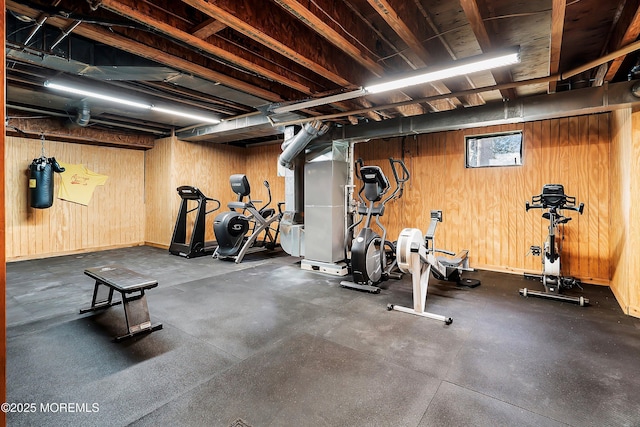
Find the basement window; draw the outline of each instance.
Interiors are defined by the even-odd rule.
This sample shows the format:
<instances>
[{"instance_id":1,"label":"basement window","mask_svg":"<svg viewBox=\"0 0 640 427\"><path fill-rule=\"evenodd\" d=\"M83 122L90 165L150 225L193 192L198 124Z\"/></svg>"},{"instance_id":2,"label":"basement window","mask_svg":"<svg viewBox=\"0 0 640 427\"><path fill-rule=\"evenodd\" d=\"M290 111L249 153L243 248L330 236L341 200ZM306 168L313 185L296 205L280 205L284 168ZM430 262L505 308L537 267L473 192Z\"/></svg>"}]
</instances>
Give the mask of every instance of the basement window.
<instances>
[{"instance_id":1,"label":"basement window","mask_svg":"<svg viewBox=\"0 0 640 427\"><path fill-rule=\"evenodd\" d=\"M521 130L513 132L470 136L465 136L466 160L466 168L490 167L511 166L518 166L522 165L522 142L523 138Z\"/></svg>"}]
</instances>

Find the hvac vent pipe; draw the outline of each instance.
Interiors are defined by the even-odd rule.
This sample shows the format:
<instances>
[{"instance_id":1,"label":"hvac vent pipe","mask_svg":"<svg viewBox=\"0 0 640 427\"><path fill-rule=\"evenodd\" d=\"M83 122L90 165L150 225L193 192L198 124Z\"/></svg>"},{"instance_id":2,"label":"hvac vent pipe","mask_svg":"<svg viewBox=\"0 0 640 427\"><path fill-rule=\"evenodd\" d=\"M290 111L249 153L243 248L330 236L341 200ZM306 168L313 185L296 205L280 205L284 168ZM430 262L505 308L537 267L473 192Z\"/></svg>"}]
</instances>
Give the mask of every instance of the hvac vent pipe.
<instances>
[{"instance_id":1,"label":"hvac vent pipe","mask_svg":"<svg viewBox=\"0 0 640 427\"><path fill-rule=\"evenodd\" d=\"M329 129L329 125L323 125L321 121L314 121L304 125L302 129L293 137L283 142L282 147L283 151L279 157L279 163L287 169L293 169L294 160L306 147L313 139L326 133Z\"/></svg>"}]
</instances>

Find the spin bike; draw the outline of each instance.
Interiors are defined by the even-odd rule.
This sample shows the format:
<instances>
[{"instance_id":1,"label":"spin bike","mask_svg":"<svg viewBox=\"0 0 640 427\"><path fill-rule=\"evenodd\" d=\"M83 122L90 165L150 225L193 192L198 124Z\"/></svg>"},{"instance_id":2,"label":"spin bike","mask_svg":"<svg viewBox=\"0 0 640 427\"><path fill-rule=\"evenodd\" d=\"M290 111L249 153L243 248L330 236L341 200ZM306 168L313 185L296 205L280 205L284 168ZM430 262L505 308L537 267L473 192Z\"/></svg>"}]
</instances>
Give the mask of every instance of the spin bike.
<instances>
[{"instance_id":1,"label":"spin bike","mask_svg":"<svg viewBox=\"0 0 640 427\"><path fill-rule=\"evenodd\" d=\"M458 285L473 288L481 284L479 280L461 277L464 271L474 271L469 265L468 250L462 250L458 254L442 249L435 248L435 233L438 222L442 222L443 215L441 210L432 210L430 214L431 220L427 233L424 237L419 229L411 228L406 228L401 231L397 241L396 258L398 266L401 271L412 275L413 294L413 309L388 303L387 310L394 310L442 321L448 325L454 322L452 318L424 311L425 309L429 279L431 275L440 280L454 282ZM450 257L436 256L436 252L448 255Z\"/></svg>"},{"instance_id":2,"label":"spin bike","mask_svg":"<svg viewBox=\"0 0 640 427\"><path fill-rule=\"evenodd\" d=\"M383 200L390 187L389 181L379 166L364 166L361 159L355 162L355 176L364 183L358 194L360 201L357 211L360 216L359 220L347 228L345 239L345 252L349 246L349 240L354 230L364 221L364 225L355 239L351 243L351 270L353 277L353 281L342 281L340 286L376 293L380 293L380 288L376 284L391 277L399 279L401 275L393 271L396 266L394 244L386 240L386 229L380 222L379 218L384 215L385 205L392 200L399 199L402 195L404 184L409 180L410 175L403 161L389 158L390 163L396 184L395 190ZM371 228L371 222L373 218L382 232L382 237ZM398 175L397 164L401 167L402 176Z\"/></svg>"},{"instance_id":3,"label":"spin bike","mask_svg":"<svg viewBox=\"0 0 640 427\"><path fill-rule=\"evenodd\" d=\"M543 248L539 246L530 246L530 252L535 256L542 256L543 271L541 275L524 274L526 278L540 278L546 291L529 290L525 287L518 292L523 296L533 296L547 298L556 300L576 303L582 306L588 305L589 300L583 297L562 295L562 290L577 286L581 288L579 280L571 277L565 277L561 275L561 256L563 235L558 243L558 228L573 219L562 215L562 210L571 210L583 214L584 203L580 203L577 207L575 197L565 195L563 184L545 184L542 193L531 198L531 205L528 200L525 205L526 211L533 209L543 209L548 210L542 214L543 219L549 220L548 235Z\"/></svg>"},{"instance_id":4,"label":"spin bike","mask_svg":"<svg viewBox=\"0 0 640 427\"><path fill-rule=\"evenodd\" d=\"M277 245L277 240L279 232L279 221L281 217L281 207L283 203L278 203L278 212L273 208L268 207L272 200L269 182L263 181L268 193L268 202L260 208L255 207L254 202L262 202L252 200L250 194L250 184L245 174L235 174L230 177L231 188L238 196L237 201L227 203L229 211L218 214L214 221L214 232L218 246L213 254L213 258L224 259L231 259L240 264L247 253L265 249L274 249ZM277 227L273 226L274 222L278 222Z\"/></svg>"}]
</instances>

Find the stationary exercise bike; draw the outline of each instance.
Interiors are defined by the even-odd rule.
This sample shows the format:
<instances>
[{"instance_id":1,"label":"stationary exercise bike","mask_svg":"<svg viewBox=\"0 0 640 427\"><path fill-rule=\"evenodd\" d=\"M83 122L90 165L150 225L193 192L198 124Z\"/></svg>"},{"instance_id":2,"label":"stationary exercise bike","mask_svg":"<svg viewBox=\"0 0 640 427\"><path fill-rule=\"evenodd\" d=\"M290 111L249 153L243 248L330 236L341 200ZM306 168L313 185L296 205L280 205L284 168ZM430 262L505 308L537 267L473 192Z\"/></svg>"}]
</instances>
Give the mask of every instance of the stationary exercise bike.
<instances>
[{"instance_id":1,"label":"stationary exercise bike","mask_svg":"<svg viewBox=\"0 0 640 427\"><path fill-rule=\"evenodd\" d=\"M250 194L250 184L245 174L235 174L230 177L231 188L238 196L237 201L228 203L229 211L218 214L214 221L214 232L218 246L213 254L213 258L234 260L236 264L241 262L246 254L257 250L274 249L277 245L277 240L279 232L279 221L282 215L281 208L283 203L278 203L278 212L273 208L268 207L272 200L270 188L268 181L263 181L268 193L268 202L260 208L256 207L254 202L262 202L252 200Z\"/></svg>"},{"instance_id":2,"label":"stationary exercise bike","mask_svg":"<svg viewBox=\"0 0 640 427\"><path fill-rule=\"evenodd\" d=\"M474 288L481 284L479 280L461 277L464 271L474 271L469 265L468 250L463 250L456 254L447 250L435 248L435 235L437 224L443 220L442 210L432 210L430 214L431 222L427 232L423 239L422 233L419 229L411 228L406 228L401 231L397 242L396 257L398 266L401 271L412 275L413 295L413 309L392 304L387 305L388 310L394 310L429 318L442 321L447 325L452 323L453 318L426 312L425 309L429 280L431 275L440 280L454 282L458 285ZM436 252L448 255L450 257L436 256Z\"/></svg>"},{"instance_id":3,"label":"stationary exercise bike","mask_svg":"<svg viewBox=\"0 0 640 427\"><path fill-rule=\"evenodd\" d=\"M536 291L525 288L518 290L522 296L534 296L569 302L577 303L581 306L588 305L589 300L581 296L569 296L561 294L562 290L576 286L581 288L580 281L572 277L564 277L561 273L561 257L563 234L558 241L558 229L573 218L564 216L561 210L571 210L583 214L584 203L580 203L577 207L575 197L565 195L563 185L557 184L545 184L542 193L532 197L531 204L527 201L525 205L527 212L531 209L546 209L542 217L549 221L548 235L543 248L539 246L530 246L530 252L535 256L542 256L543 271L541 275L524 274L528 278L537 278L542 280L545 291Z\"/></svg>"},{"instance_id":4,"label":"stationary exercise bike","mask_svg":"<svg viewBox=\"0 0 640 427\"><path fill-rule=\"evenodd\" d=\"M390 163L396 184L395 190L383 200L391 185L379 166L364 166L360 158L355 164L355 176L364 183L358 194L360 201L357 212L360 216L359 220L347 228L345 239L345 252L349 246L349 241L355 229L364 221L364 225L355 239L351 243L351 253L350 264L353 281L342 281L340 286L376 293L380 292L380 288L374 285L391 277L400 279L401 275L393 270L396 266L395 257L395 247L393 243L386 240L386 229L380 222L380 217L384 215L385 205L392 200L399 199L402 195L404 184L409 180L410 175L403 161L389 158ZM375 232L371 227L371 222L374 217L382 236ZM397 164L401 167L402 176L398 175Z\"/></svg>"}]
</instances>

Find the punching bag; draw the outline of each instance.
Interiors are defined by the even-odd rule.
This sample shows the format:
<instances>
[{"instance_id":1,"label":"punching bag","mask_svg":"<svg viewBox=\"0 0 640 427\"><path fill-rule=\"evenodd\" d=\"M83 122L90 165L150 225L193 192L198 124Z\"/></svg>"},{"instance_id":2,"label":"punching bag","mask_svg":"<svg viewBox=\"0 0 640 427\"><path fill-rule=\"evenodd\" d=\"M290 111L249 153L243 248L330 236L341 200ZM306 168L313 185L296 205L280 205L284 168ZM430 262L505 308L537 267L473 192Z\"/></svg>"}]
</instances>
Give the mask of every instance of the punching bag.
<instances>
[{"instance_id":1,"label":"punching bag","mask_svg":"<svg viewBox=\"0 0 640 427\"><path fill-rule=\"evenodd\" d=\"M43 209L51 207L53 203L54 187L54 181L53 172L62 173L65 169L58 164L54 157L48 158L44 156L33 160L29 167L29 182L30 204L31 208Z\"/></svg>"}]
</instances>

